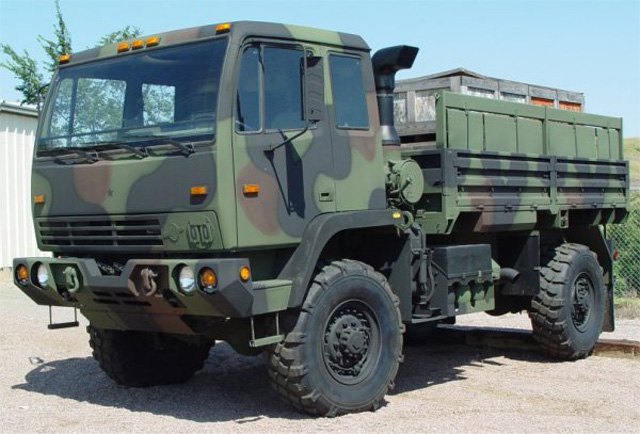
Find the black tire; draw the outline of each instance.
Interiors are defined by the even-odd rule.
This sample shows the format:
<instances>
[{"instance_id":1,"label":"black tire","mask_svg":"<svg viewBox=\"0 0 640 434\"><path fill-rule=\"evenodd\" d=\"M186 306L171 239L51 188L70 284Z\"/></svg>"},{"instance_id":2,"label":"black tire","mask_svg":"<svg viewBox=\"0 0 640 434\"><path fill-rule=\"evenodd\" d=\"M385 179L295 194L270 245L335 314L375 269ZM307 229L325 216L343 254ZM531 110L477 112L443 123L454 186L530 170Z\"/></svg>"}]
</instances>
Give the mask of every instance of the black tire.
<instances>
[{"instance_id":1,"label":"black tire","mask_svg":"<svg viewBox=\"0 0 640 434\"><path fill-rule=\"evenodd\" d=\"M124 331L100 329L90 326L86 329L90 336L90 345L93 351L93 356L107 375L118 384L131 387L145 387L185 382L203 367L213 343L202 341L188 342L168 334L131 331Z\"/></svg>"},{"instance_id":2,"label":"black tire","mask_svg":"<svg viewBox=\"0 0 640 434\"><path fill-rule=\"evenodd\" d=\"M401 359L403 325L399 310L399 299L391 290L385 277L367 265L360 262L345 259L328 264L315 276L293 330L286 335L285 340L271 348L268 366L271 386L283 397L299 410L313 415L330 416L379 408L387 392L392 389Z\"/></svg>"},{"instance_id":3,"label":"black tire","mask_svg":"<svg viewBox=\"0 0 640 434\"><path fill-rule=\"evenodd\" d=\"M559 359L572 360L583 358L590 354L597 341L603 327L605 304L605 286L603 281L602 270L598 262L596 254L583 245L570 243L565 243L556 248L553 258L541 269L541 286L539 294L533 298L529 314L532 324L534 338L546 353Z\"/></svg>"}]
</instances>

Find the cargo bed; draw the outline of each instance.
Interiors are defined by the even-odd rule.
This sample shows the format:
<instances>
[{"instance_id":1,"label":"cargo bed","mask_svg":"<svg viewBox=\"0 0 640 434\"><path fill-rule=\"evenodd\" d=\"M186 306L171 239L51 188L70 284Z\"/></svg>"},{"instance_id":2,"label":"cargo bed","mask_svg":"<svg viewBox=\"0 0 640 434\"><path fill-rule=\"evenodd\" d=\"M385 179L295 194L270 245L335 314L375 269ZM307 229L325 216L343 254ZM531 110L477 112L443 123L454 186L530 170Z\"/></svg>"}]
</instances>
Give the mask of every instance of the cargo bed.
<instances>
[{"instance_id":1,"label":"cargo bed","mask_svg":"<svg viewBox=\"0 0 640 434\"><path fill-rule=\"evenodd\" d=\"M422 168L425 181L424 195L417 206L416 217L428 233L450 233L459 230L491 231L522 230L615 223L624 220L628 210L629 174L628 162L623 160L621 119L493 100L445 92L437 94L436 111L436 133L433 141L402 145L402 154L417 161Z\"/></svg>"}]
</instances>

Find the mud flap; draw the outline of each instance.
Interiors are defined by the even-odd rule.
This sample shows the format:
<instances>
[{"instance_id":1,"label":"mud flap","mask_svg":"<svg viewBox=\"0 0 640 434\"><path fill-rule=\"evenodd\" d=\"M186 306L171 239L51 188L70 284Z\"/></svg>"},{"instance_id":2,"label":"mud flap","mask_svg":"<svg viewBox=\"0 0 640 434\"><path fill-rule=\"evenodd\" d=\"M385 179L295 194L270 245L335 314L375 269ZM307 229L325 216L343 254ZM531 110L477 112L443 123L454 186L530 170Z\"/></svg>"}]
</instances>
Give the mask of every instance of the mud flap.
<instances>
[{"instance_id":1,"label":"mud flap","mask_svg":"<svg viewBox=\"0 0 640 434\"><path fill-rule=\"evenodd\" d=\"M603 324L602 331L607 332L612 332L615 330L614 307L613 285L607 286L607 294L605 302L605 309L604 320Z\"/></svg>"}]
</instances>

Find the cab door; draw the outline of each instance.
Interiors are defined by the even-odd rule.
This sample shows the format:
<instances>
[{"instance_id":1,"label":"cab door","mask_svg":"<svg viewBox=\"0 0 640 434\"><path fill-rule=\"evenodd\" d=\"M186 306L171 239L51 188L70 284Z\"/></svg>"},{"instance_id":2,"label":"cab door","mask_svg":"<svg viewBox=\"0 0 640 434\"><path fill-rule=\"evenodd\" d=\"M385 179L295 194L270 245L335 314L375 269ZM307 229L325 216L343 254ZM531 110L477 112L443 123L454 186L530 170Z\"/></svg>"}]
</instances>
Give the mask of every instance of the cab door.
<instances>
[{"instance_id":1,"label":"cab door","mask_svg":"<svg viewBox=\"0 0 640 434\"><path fill-rule=\"evenodd\" d=\"M238 246L242 248L273 245L294 244L299 240L307 224L318 214L336 210L331 135L327 125L325 109L312 123L306 114L310 99L319 97L305 92L305 74L322 74L322 57L317 55L319 48L294 44L275 43L268 41L253 41L242 48L237 73L238 77L234 115L233 147L235 182L237 204ZM311 58L315 66L312 71Z\"/></svg>"}]
</instances>

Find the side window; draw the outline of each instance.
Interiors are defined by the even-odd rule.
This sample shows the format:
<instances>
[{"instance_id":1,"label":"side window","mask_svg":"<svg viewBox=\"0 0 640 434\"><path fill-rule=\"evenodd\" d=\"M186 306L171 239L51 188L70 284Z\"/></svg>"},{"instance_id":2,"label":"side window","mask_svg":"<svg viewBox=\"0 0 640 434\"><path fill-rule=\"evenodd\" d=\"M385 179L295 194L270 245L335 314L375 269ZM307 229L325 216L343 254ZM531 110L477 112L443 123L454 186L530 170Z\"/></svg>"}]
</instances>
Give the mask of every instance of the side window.
<instances>
[{"instance_id":1,"label":"side window","mask_svg":"<svg viewBox=\"0 0 640 434\"><path fill-rule=\"evenodd\" d=\"M236 106L236 131L241 132L252 132L260 130L260 113L259 58L259 47L249 47L243 52L240 69Z\"/></svg>"},{"instance_id":2,"label":"side window","mask_svg":"<svg viewBox=\"0 0 640 434\"><path fill-rule=\"evenodd\" d=\"M69 132L69 124L71 117L71 100L73 85L73 79L65 79L59 83L54 104L53 114L50 120L49 131L49 136L54 137L67 135Z\"/></svg>"},{"instance_id":3,"label":"side window","mask_svg":"<svg viewBox=\"0 0 640 434\"><path fill-rule=\"evenodd\" d=\"M302 81L301 69L303 54L301 49L274 47L264 47L263 52L264 82L265 110L265 129L271 130L303 129L305 124L303 112Z\"/></svg>"},{"instance_id":4,"label":"side window","mask_svg":"<svg viewBox=\"0 0 640 434\"><path fill-rule=\"evenodd\" d=\"M369 128L367 107L362 76L361 63L361 58L338 55L330 55L330 68L333 100L337 127L349 129Z\"/></svg>"},{"instance_id":5,"label":"side window","mask_svg":"<svg viewBox=\"0 0 640 434\"><path fill-rule=\"evenodd\" d=\"M143 123L145 126L166 123L173 123L175 111L175 87L166 85L142 84L143 108Z\"/></svg>"}]
</instances>

